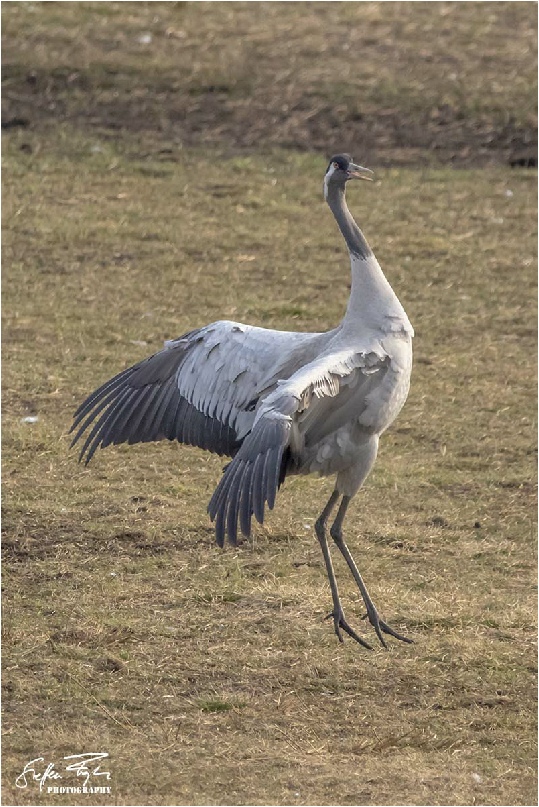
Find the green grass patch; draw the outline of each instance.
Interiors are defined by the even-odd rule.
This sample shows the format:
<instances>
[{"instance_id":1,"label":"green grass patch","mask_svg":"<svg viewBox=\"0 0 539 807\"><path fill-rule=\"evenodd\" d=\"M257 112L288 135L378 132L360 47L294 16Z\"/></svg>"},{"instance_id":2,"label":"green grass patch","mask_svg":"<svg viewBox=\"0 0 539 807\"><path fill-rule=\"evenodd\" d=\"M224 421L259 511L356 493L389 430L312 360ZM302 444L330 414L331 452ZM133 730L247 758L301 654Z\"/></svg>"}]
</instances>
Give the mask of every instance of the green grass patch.
<instances>
[{"instance_id":1,"label":"green grass patch","mask_svg":"<svg viewBox=\"0 0 539 807\"><path fill-rule=\"evenodd\" d=\"M198 702L199 707L202 712L212 713L219 712L225 712L231 710L235 706L231 703L218 700L209 700L205 701L203 700Z\"/></svg>"}]
</instances>

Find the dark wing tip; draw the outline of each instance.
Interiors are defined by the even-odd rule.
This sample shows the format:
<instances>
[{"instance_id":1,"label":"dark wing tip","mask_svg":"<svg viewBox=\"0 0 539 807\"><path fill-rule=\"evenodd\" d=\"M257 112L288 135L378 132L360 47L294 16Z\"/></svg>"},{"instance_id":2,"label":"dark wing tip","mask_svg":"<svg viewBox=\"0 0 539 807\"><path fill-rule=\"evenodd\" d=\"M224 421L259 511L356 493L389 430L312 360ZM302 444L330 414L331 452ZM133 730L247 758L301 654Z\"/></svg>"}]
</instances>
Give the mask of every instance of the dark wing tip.
<instances>
[{"instance_id":1,"label":"dark wing tip","mask_svg":"<svg viewBox=\"0 0 539 807\"><path fill-rule=\"evenodd\" d=\"M180 338L161 351L126 369L105 383L87 397L75 412L70 434L75 433L71 443L71 448L84 436L85 441L78 459L88 464L97 449L111 444L147 442L166 439L196 446L220 455L234 455L240 446L235 429L230 424L199 410L179 393L178 378L187 353L201 338L196 331Z\"/></svg>"},{"instance_id":2,"label":"dark wing tip","mask_svg":"<svg viewBox=\"0 0 539 807\"><path fill-rule=\"evenodd\" d=\"M291 422L288 418L262 417L253 431L245 440L238 453L227 467L208 505L208 510L211 520L215 521L216 541L222 547L226 535L234 546L237 540L238 522L243 535L250 537L252 516L263 524L266 502L269 509L273 509L277 491L284 478L289 457L287 450Z\"/></svg>"}]
</instances>

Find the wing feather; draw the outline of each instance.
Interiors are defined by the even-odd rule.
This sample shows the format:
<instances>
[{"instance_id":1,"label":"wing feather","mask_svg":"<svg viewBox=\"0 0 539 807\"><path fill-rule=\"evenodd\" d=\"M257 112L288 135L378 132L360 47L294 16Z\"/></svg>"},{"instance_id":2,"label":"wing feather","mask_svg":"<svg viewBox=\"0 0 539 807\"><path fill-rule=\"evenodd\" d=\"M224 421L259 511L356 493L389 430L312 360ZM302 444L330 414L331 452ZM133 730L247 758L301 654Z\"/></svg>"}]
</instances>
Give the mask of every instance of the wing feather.
<instances>
[{"instance_id":1,"label":"wing feather","mask_svg":"<svg viewBox=\"0 0 539 807\"><path fill-rule=\"evenodd\" d=\"M247 435L238 452L226 469L209 503L208 510L211 519L216 521L217 542L222 546L227 534L231 543L236 543L238 526L244 535L250 536L252 515L263 524L266 505L273 510L278 489L292 464L301 462L302 445L324 438L331 431L339 429L349 419L359 418L368 401L368 395L388 366L387 357L381 349L356 353L348 352L334 352L300 369L288 380L279 381L257 409L252 431Z\"/></svg>"},{"instance_id":2,"label":"wing feather","mask_svg":"<svg viewBox=\"0 0 539 807\"><path fill-rule=\"evenodd\" d=\"M92 453L93 454L98 447L104 447L113 444L123 424L128 421L129 416L136 408L137 404L140 399L140 395L137 390L133 390L127 389L122 397L118 399L118 405L112 409L112 416L105 419L96 437L97 441Z\"/></svg>"},{"instance_id":3,"label":"wing feather","mask_svg":"<svg viewBox=\"0 0 539 807\"><path fill-rule=\"evenodd\" d=\"M136 441L136 435L141 422L146 412L148 407L155 398L160 388L147 387L136 397L128 411L122 411L121 418L122 422L112 440L113 443L119 443L126 442L131 444Z\"/></svg>"},{"instance_id":4,"label":"wing feather","mask_svg":"<svg viewBox=\"0 0 539 807\"><path fill-rule=\"evenodd\" d=\"M248 462L242 461L238 463L237 471L234 476L233 480L228 489L227 498L227 534L232 545L236 545L237 541L237 534L239 507L241 498L242 484L248 470Z\"/></svg>"},{"instance_id":5,"label":"wing feather","mask_svg":"<svg viewBox=\"0 0 539 807\"><path fill-rule=\"evenodd\" d=\"M220 321L166 343L163 350L124 370L91 393L76 411L70 432L74 434L72 445L84 439L80 458L88 464L98 447L126 442L130 444L166 439L198 446L220 455L234 456L253 424L257 412L249 404L260 398L258 388L261 382L267 391L278 382L283 355L295 357L295 369L314 355L324 334L300 334L255 328L226 321Z\"/></svg>"},{"instance_id":6,"label":"wing feather","mask_svg":"<svg viewBox=\"0 0 539 807\"><path fill-rule=\"evenodd\" d=\"M282 417L277 413L269 413L266 417L260 418L250 434L246 438L237 454L227 468L209 503L208 511L212 520L216 520L216 533L218 544L223 544L226 533L233 544L237 541L238 516L240 521L240 528L243 534L250 535L252 513L263 524L265 504L272 510L281 475L281 463L284 451L289 441L289 435L292 423L291 418Z\"/></svg>"},{"instance_id":7,"label":"wing feather","mask_svg":"<svg viewBox=\"0 0 539 807\"><path fill-rule=\"evenodd\" d=\"M137 429L133 431L132 443L136 441L138 435L140 435L140 442L148 442L158 440L158 435L159 425L161 421L160 413L164 411L170 396L172 396L174 390L166 385L156 388L156 393L149 403Z\"/></svg>"},{"instance_id":8,"label":"wing feather","mask_svg":"<svg viewBox=\"0 0 539 807\"><path fill-rule=\"evenodd\" d=\"M246 476L243 483L241 491L241 500L239 506L240 531L249 538L251 529L251 519L254 507L252 498L253 496L253 488L254 476L256 472L256 467L260 457L257 457L254 463L246 465Z\"/></svg>"},{"instance_id":9,"label":"wing feather","mask_svg":"<svg viewBox=\"0 0 539 807\"><path fill-rule=\"evenodd\" d=\"M124 379L130 372L132 368L128 368L108 381L96 390L89 396L85 400L74 413L74 423L72 429L82 420L85 415L89 413L97 402L114 395L114 390L121 384Z\"/></svg>"},{"instance_id":10,"label":"wing feather","mask_svg":"<svg viewBox=\"0 0 539 807\"><path fill-rule=\"evenodd\" d=\"M251 486L251 499L250 503L253 514L259 523L263 523L264 513L264 497L263 493L264 487L264 477L265 457L259 454L253 468L253 482ZM250 520L248 525L250 530Z\"/></svg>"},{"instance_id":11,"label":"wing feather","mask_svg":"<svg viewBox=\"0 0 539 807\"><path fill-rule=\"evenodd\" d=\"M167 439L198 446L212 452L233 457L208 504L208 512L215 523L217 543L222 546L226 536L235 544L239 527L244 535L250 535L252 517L263 523L266 507L273 509L279 487L292 465L299 467L302 451L341 427L347 418L359 417L358 407L366 406L370 395L387 366L387 355L379 342L356 352L344 347L338 331L321 334L300 334L268 330L219 321L166 344L163 350L116 375L88 396L75 413L71 432L75 432L72 445L85 438L79 458L89 462L97 449L113 443L133 443Z\"/></svg>"},{"instance_id":12,"label":"wing feather","mask_svg":"<svg viewBox=\"0 0 539 807\"><path fill-rule=\"evenodd\" d=\"M85 464L88 464L100 443L103 436L103 432L107 429L109 425L114 423L119 412L129 398L135 396L135 392L128 389L122 391L119 397L114 400L109 408L104 411L91 430L80 452L79 460L85 459Z\"/></svg>"}]
</instances>

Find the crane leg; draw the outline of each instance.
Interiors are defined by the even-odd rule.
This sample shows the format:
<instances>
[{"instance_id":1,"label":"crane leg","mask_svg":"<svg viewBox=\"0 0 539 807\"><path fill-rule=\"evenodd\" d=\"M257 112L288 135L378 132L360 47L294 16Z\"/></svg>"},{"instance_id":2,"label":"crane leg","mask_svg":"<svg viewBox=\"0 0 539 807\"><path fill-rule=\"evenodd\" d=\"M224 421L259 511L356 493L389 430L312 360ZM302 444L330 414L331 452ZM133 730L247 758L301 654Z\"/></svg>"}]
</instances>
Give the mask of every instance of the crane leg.
<instances>
[{"instance_id":1,"label":"crane leg","mask_svg":"<svg viewBox=\"0 0 539 807\"><path fill-rule=\"evenodd\" d=\"M330 535L344 558L355 580L367 609L367 616L377 635L382 645L387 648L386 643L381 633L384 633L392 636L397 639L407 643L413 643L412 640L398 633L380 618L376 608L370 596L353 558L343 538L342 527L344 519L350 500L350 496L343 496L337 515L330 531Z\"/></svg>"},{"instance_id":2,"label":"crane leg","mask_svg":"<svg viewBox=\"0 0 539 807\"><path fill-rule=\"evenodd\" d=\"M341 630L343 630L365 648L372 649L371 645L359 637L346 621L341 604L337 585L327 539L327 521L339 497L338 491L334 491L331 495L324 509L315 524L315 530L322 549L333 600L333 611L328 617L333 617L334 622L335 632L340 642L343 642Z\"/></svg>"}]
</instances>

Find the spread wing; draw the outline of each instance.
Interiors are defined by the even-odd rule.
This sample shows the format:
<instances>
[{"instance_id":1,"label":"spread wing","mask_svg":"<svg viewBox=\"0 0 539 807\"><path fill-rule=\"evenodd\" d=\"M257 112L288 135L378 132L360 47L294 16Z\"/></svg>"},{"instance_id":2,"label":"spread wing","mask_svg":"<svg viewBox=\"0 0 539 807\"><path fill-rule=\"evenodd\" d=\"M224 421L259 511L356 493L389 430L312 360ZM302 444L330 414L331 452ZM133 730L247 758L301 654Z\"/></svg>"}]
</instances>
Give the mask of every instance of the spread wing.
<instances>
[{"instance_id":1,"label":"spread wing","mask_svg":"<svg viewBox=\"0 0 539 807\"><path fill-rule=\"evenodd\" d=\"M80 457L88 464L97 449L113 444L146 442L168 439L199 447L221 455L234 456L252 426L259 403L274 387L278 379L288 377L317 354L328 335L284 332L252 327L229 321L219 321L166 343L164 349L116 375L91 394L78 408L70 431L74 433L72 446L84 437Z\"/></svg>"},{"instance_id":2,"label":"spread wing","mask_svg":"<svg viewBox=\"0 0 539 807\"><path fill-rule=\"evenodd\" d=\"M374 427L370 422L370 409L377 410L377 405L373 400L389 367L389 358L381 348L362 352L341 351L324 356L301 368L286 381L278 381L274 389L265 399L257 412L252 428L225 472L209 503L208 509L211 519L216 521L216 540L222 547L226 534L232 543L236 543L238 523L243 535L250 536L252 514L262 524L266 504L272 510L278 488L284 478L288 464L302 461L302 453L354 418L368 430Z\"/></svg>"}]
</instances>

